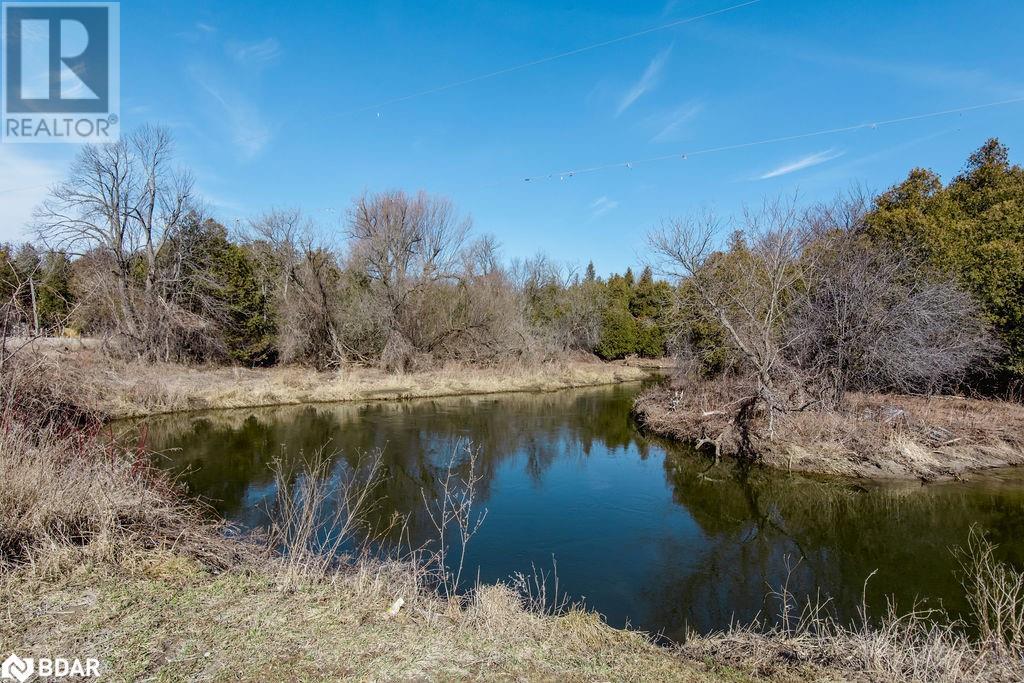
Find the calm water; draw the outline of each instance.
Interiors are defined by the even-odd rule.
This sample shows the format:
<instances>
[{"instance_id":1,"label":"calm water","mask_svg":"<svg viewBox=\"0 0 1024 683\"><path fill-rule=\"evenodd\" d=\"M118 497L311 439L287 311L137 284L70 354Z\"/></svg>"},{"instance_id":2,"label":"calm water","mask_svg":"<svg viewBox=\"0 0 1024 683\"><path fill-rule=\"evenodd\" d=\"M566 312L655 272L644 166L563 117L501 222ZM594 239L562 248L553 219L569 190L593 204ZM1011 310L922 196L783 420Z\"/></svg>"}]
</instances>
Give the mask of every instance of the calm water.
<instances>
[{"instance_id":1,"label":"calm water","mask_svg":"<svg viewBox=\"0 0 1024 683\"><path fill-rule=\"evenodd\" d=\"M481 453L480 501L488 510L484 524L468 548L467 573L491 582L536 565L549 570L555 557L561 589L605 615L614 626L626 623L680 639L688 626L701 631L725 627L733 617L747 621L760 612L774 614L778 607L764 595L787 577L786 564L797 565L789 584L798 594L827 594L842 617L851 617L860 603L865 577L878 570L867 586L869 605L880 610L889 594L908 607L916 598L957 612L964 609L952 547L965 543L970 526L977 522L1000 547L999 556L1024 567L1024 472L1001 472L963 483L891 486L869 486L763 471L744 474L725 464L714 468L694 452L641 436L628 413L639 384L552 393L212 412L154 418L147 422L149 444L163 453L158 459L226 518L249 528L266 524L276 494L269 464L275 456L293 457L326 444L337 453L336 472L356 461L357 453L383 448L386 471L377 512L383 520L395 511L408 515L414 545L429 538L422 491L432 497L455 446L470 440Z\"/></svg>"}]
</instances>

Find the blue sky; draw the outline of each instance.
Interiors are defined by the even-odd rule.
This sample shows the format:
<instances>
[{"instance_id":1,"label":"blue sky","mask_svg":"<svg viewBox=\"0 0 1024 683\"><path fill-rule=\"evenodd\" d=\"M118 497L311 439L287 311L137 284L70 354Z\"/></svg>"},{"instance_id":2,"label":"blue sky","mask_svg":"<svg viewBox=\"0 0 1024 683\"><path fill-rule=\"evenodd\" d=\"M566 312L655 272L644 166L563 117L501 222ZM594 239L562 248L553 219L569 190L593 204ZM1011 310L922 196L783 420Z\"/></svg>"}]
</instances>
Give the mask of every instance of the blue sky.
<instances>
[{"instance_id":1,"label":"blue sky","mask_svg":"<svg viewBox=\"0 0 1024 683\"><path fill-rule=\"evenodd\" d=\"M709 208L726 215L762 198L798 190L807 201L826 198L855 182L880 190L903 177L912 166L927 166L949 178L987 137L1000 136L1016 161L1024 158L1024 103L682 158L688 152L1024 97L1023 2L763 0L738 9L489 78L392 103L399 98L738 4L741 0L692 0L624 2L570 0L467 2L155 2L132 0L121 3L122 119L127 128L146 122L166 122L176 134L181 162L192 168L212 213L229 225L272 207L301 207L327 230L339 230L350 199L364 190L421 189L447 196L474 219L477 232L495 233L509 258L543 252L582 266L591 258L603 274L643 260L643 234L661 218ZM59 178L76 149L73 145L1 145L0 150L0 239L17 238L44 184ZM634 164L559 179L559 171L630 162Z\"/></svg>"}]
</instances>

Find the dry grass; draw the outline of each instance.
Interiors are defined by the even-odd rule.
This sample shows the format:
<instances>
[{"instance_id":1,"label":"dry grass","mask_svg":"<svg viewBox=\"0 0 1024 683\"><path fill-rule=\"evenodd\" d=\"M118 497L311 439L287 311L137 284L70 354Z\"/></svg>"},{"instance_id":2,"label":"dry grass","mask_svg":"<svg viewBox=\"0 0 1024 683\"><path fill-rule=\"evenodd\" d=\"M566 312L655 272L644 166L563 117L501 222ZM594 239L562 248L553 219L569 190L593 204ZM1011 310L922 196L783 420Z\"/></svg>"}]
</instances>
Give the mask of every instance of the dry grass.
<instances>
[{"instance_id":1,"label":"dry grass","mask_svg":"<svg viewBox=\"0 0 1024 683\"><path fill-rule=\"evenodd\" d=\"M99 419L76 403L75 387L55 381L50 374L54 367L44 358L19 358L8 355L0 358L0 571L28 566L37 572L60 571L63 566L91 559L115 561L139 548L172 548L184 556L200 558L213 565L228 563L245 547L227 543L217 529L203 521L196 506L182 502L170 480L152 467L142 452L115 447L103 432Z\"/></svg>"},{"instance_id":2,"label":"dry grass","mask_svg":"<svg viewBox=\"0 0 1024 683\"><path fill-rule=\"evenodd\" d=\"M351 367L325 372L294 366L254 369L215 367L192 367L173 364L126 363L110 359L97 352L88 350L46 355L64 383L81 389L80 400L109 417L133 417L186 410L251 407L323 402L382 400L528 391L547 391L643 379L649 375L645 369L587 359L567 360L542 364L479 368L452 364L442 369L406 374L389 374L375 369Z\"/></svg>"},{"instance_id":3,"label":"dry grass","mask_svg":"<svg viewBox=\"0 0 1024 683\"><path fill-rule=\"evenodd\" d=\"M710 659L728 664L756 676L783 679L810 673L815 679L836 680L942 682L1010 682L1024 679L1024 574L994 559L993 547L977 529L973 529L966 549L959 550L964 572L964 585L973 609L968 621L980 634L976 640L966 636L968 623L935 610L898 611L891 603L885 616L876 622L868 620L866 603L862 606L860 623L844 625L830 615L828 601L809 603L799 610L785 585L772 595L781 605L779 618L770 626L759 622L708 635L692 635L681 649L685 655L700 660Z\"/></svg>"},{"instance_id":4,"label":"dry grass","mask_svg":"<svg viewBox=\"0 0 1024 683\"><path fill-rule=\"evenodd\" d=\"M34 571L47 573L89 559L115 560L140 548L170 548L186 557L200 558L212 566L226 566L247 548L225 541L219 530L202 520L195 506L182 503L165 477L151 469L144 458L111 449L99 438L81 434L61 436L50 430L41 432L10 422L0 432L0 570L29 565Z\"/></svg>"},{"instance_id":5,"label":"dry grass","mask_svg":"<svg viewBox=\"0 0 1024 683\"><path fill-rule=\"evenodd\" d=\"M754 447L763 464L789 470L874 479L908 478L926 480L956 478L972 471L1024 464L1024 405L1003 401L940 396L870 395L850 394L843 409L836 411L807 410L788 414L776 427L776 437L770 441L754 438ZM657 389L640 396L634 409L647 428L654 432L678 440L697 442L726 432L722 445L723 453L735 453L739 445L736 430L726 430L731 419L730 407L738 391L726 383L706 383L681 390Z\"/></svg>"},{"instance_id":6,"label":"dry grass","mask_svg":"<svg viewBox=\"0 0 1024 683\"><path fill-rule=\"evenodd\" d=\"M0 414L0 650L28 656L99 657L105 680L397 680L721 680L728 672L685 661L656 646L642 633L612 629L595 614L572 609L558 616L531 611L531 599L504 585L482 586L468 595L439 592L430 568L412 554L406 561L377 560L365 555L339 562L336 544L317 545L324 529L318 518L331 491L315 461L305 473L281 473L297 483L284 510L283 535L271 536L269 544L291 550L284 555L220 534L134 453L114 449L99 433L74 428L61 435L55 429L22 423L23 412ZM371 458L366 476L355 476L343 517L325 523L358 523L365 497L359 494L379 476ZM16 385L17 405L29 400L28 392L45 384ZM37 364L17 377L42 376L46 368Z\"/></svg>"},{"instance_id":7,"label":"dry grass","mask_svg":"<svg viewBox=\"0 0 1024 683\"><path fill-rule=\"evenodd\" d=\"M414 574L401 565L364 563L327 583L317 582L282 590L266 572L238 570L212 576L200 565L172 554L151 552L122 567L86 565L59 581L42 582L20 574L0 581L0 599L6 607L0 618L0 647L30 655L54 653L88 653L102 658L105 681L155 680L479 680L654 681L746 680L745 676L729 676L727 671L683 660L649 642L642 634L610 628L594 614L574 610L558 618L525 611L517 594L503 586L486 586L463 607L418 588ZM392 617L388 610L400 596L404 606Z\"/></svg>"}]
</instances>

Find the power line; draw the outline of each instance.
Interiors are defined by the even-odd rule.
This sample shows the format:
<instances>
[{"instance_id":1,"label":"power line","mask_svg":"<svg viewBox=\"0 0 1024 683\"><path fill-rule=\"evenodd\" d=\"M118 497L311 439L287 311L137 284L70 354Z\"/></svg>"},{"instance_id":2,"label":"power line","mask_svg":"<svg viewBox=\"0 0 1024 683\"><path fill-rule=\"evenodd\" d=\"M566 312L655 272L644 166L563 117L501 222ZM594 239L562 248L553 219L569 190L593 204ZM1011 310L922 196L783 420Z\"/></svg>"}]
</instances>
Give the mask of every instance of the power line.
<instances>
[{"instance_id":1,"label":"power line","mask_svg":"<svg viewBox=\"0 0 1024 683\"><path fill-rule=\"evenodd\" d=\"M0 190L0 194L12 193L35 189L46 188L50 186L47 184L43 184L41 185L27 186L23 187L4 189Z\"/></svg>"},{"instance_id":2,"label":"power line","mask_svg":"<svg viewBox=\"0 0 1024 683\"><path fill-rule=\"evenodd\" d=\"M344 112L340 116L355 114L380 108L485 80L548 63L561 59L654 33L733 11L762 2L762 0L748 0L748 1L717 10L671 22L553 55L461 80L437 86L424 90Z\"/></svg>"},{"instance_id":3,"label":"power line","mask_svg":"<svg viewBox=\"0 0 1024 683\"><path fill-rule=\"evenodd\" d=\"M1024 102L1024 97L1010 99L901 117L821 130L695 150L672 154L651 157L622 162L610 163L525 177L525 183L557 178L562 180L578 175L616 168L633 168L634 165L675 159L684 160L690 157L753 147L757 146L868 129L925 119Z\"/></svg>"}]
</instances>

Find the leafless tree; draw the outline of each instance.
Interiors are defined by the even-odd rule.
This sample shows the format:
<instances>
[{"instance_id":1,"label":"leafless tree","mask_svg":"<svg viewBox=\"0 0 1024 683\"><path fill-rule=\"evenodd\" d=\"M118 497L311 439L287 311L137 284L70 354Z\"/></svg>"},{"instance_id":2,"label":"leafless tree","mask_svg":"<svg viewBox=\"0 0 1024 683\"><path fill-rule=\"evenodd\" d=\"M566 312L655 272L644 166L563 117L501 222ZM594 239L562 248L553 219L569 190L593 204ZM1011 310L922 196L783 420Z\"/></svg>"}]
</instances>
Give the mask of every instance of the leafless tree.
<instances>
[{"instance_id":1,"label":"leafless tree","mask_svg":"<svg viewBox=\"0 0 1024 683\"><path fill-rule=\"evenodd\" d=\"M928 269L904 251L878 248L852 232L833 235L822 250L817 269L787 324L787 334L796 340L790 354L827 406L838 406L848 390L886 391L903 393L934 392L954 387L974 368L982 367L997 349L994 340L975 301L948 277Z\"/></svg>"},{"instance_id":2,"label":"leafless tree","mask_svg":"<svg viewBox=\"0 0 1024 683\"><path fill-rule=\"evenodd\" d=\"M606 291L598 282L579 281L577 270L573 266L556 262L544 253L539 253L531 258L513 260L510 272L511 277L524 300L524 315L533 323L532 335L536 346L555 354L567 351L591 351L598 343L602 328L602 316L607 304Z\"/></svg>"},{"instance_id":3,"label":"leafless tree","mask_svg":"<svg viewBox=\"0 0 1024 683\"><path fill-rule=\"evenodd\" d=\"M273 274L275 307L279 318L279 344L282 360L309 362L322 369L340 362L345 356L343 325L351 324L355 316L355 310L347 310L343 290L344 273L339 263L338 253L321 230L298 210L275 209L261 215L250 222L248 238L267 247L256 251L261 256L264 273Z\"/></svg>"},{"instance_id":4,"label":"leafless tree","mask_svg":"<svg viewBox=\"0 0 1024 683\"><path fill-rule=\"evenodd\" d=\"M379 365L392 371L404 371L420 365L452 359L485 362L519 356L528 345L517 293L501 263L497 242L489 235L469 241L469 220L459 220L450 202L421 194L411 197L400 192L361 196L350 211L347 250L331 248L327 235L295 211L272 211L251 222L249 241L268 262L264 270L277 273L276 297L280 320L280 345L283 359L310 362L321 368L346 361Z\"/></svg>"},{"instance_id":5,"label":"leafless tree","mask_svg":"<svg viewBox=\"0 0 1024 683\"><path fill-rule=\"evenodd\" d=\"M265 261L264 271L277 273L278 291L283 304L287 304L289 293L289 281L293 270L299 261L299 242L310 243L312 230L311 225L298 209L273 209L258 216L250 221L248 239L261 242L269 248L260 252Z\"/></svg>"},{"instance_id":6,"label":"leafless tree","mask_svg":"<svg viewBox=\"0 0 1024 683\"><path fill-rule=\"evenodd\" d=\"M853 194L800 212L791 201L769 201L759 213L745 212L725 250L719 250L716 241L728 225L711 217L665 222L648 237L663 271L684 283L682 301L699 309L688 320L714 320L732 354L740 359L736 372L749 393L712 412L717 415L732 413L734 418L727 430L739 429L741 448L750 447L749 435L755 417L764 417L764 430L757 435L773 439L777 421L796 410L839 408L848 390L911 392L933 392L951 388L996 352L992 336L976 303L948 277L924 267L904 252L873 245L862 232L866 203L861 194Z\"/></svg>"},{"instance_id":7,"label":"leafless tree","mask_svg":"<svg viewBox=\"0 0 1024 683\"><path fill-rule=\"evenodd\" d=\"M501 262L498 244L493 236L485 235L470 242L463 251L461 271L455 282L442 285L443 292L434 306L440 305L444 313L431 336L435 341L431 352L445 358L451 358L478 363L486 363L509 359L519 359L531 351L532 341L529 328L522 314L520 296L513 283L510 275Z\"/></svg>"},{"instance_id":8,"label":"leafless tree","mask_svg":"<svg viewBox=\"0 0 1024 683\"><path fill-rule=\"evenodd\" d=\"M162 336L166 322L190 324L171 304L167 290L178 282L172 278L162 278L158 262L163 247L178 231L194 206L193 183L190 176L172 166L173 141L167 128L147 126L117 142L83 147L72 165L68 178L51 189L50 195L35 212L34 223L37 236L47 247L74 255L98 251L108 268L104 288L118 332L130 340L138 351L148 351L151 342ZM143 264L141 282L138 267L140 260Z\"/></svg>"},{"instance_id":9,"label":"leafless tree","mask_svg":"<svg viewBox=\"0 0 1024 683\"><path fill-rule=\"evenodd\" d=\"M781 334L789 305L802 295L800 284L806 281L810 264L804 254L810 236L793 200L776 200L764 204L760 211L745 211L738 229L734 231L733 247L727 255L716 249L715 240L726 225L710 214L697 219L667 221L649 234L649 242L662 272L678 280L690 283L709 312L727 333L727 339L749 366L753 380L752 393L743 403L746 414L763 407L767 417L767 434L772 436L776 417L794 407L783 382L789 376L784 361L786 351L793 341Z\"/></svg>"},{"instance_id":10,"label":"leafless tree","mask_svg":"<svg viewBox=\"0 0 1024 683\"><path fill-rule=\"evenodd\" d=\"M368 295L375 306L385 341L381 354L381 364L390 369L407 370L416 350L433 348L455 332L453 327L438 329L422 324L427 320L417 315L417 305L428 290L460 282L462 252L471 224L470 219L460 219L449 200L430 197L423 192L411 197L400 191L361 196L350 211L349 234L349 262L352 269L366 278Z\"/></svg>"},{"instance_id":11,"label":"leafless tree","mask_svg":"<svg viewBox=\"0 0 1024 683\"><path fill-rule=\"evenodd\" d=\"M146 258L146 292L152 292L158 280L157 258L164 244L175 235L184 220L195 207L193 192L194 182L189 172L179 171L173 167L173 141L169 129L162 127L145 126L128 137L128 144L136 165L138 196L132 203L131 216L138 226Z\"/></svg>"}]
</instances>

